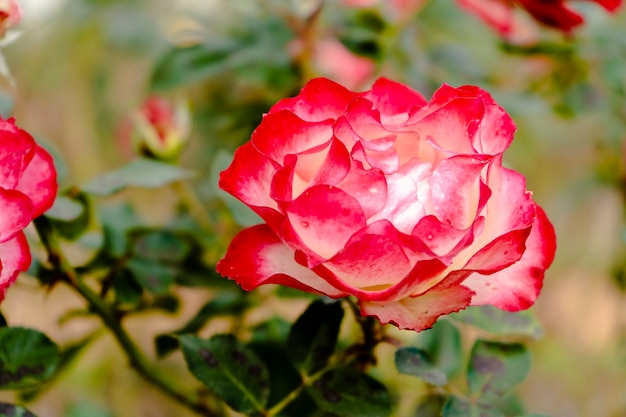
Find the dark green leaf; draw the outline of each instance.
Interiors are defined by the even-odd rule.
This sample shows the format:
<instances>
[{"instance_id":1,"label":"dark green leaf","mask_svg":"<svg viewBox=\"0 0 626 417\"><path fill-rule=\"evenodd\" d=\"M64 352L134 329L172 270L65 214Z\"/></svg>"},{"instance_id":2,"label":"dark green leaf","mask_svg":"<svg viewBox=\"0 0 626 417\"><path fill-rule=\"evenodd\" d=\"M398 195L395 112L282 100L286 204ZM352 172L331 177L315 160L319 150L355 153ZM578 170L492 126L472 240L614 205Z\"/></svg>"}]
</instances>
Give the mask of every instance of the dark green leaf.
<instances>
[{"instance_id":1,"label":"dark green leaf","mask_svg":"<svg viewBox=\"0 0 626 417\"><path fill-rule=\"evenodd\" d=\"M168 263L178 263L183 261L192 251L194 244L192 237L186 234L165 230L137 229L130 232L130 238L133 242L133 251L136 256L146 259Z\"/></svg>"},{"instance_id":2,"label":"dark green leaf","mask_svg":"<svg viewBox=\"0 0 626 417\"><path fill-rule=\"evenodd\" d=\"M341 367L327 371L310 386L307 386L307 391L320 408L343 417L383 417L391 414L391 399L387 388L382 384L368 375L353 368Z\"/></svg>"},{"instance_id":3,"label":"dark green leaf","mask_svg":"<svg viewBox=\"0 0 626 417\"><path fill-rule=\"evenodd\" d=\"M421 398L419 402L418 406L415 412L414 417L441 417L443 408L446 402L448 397L446 395L438 394L428 394Z\"/></svg>"},{"instance_id":4,"label":"dark green leaf","mask_svg":"<svg viewBox=\"0 0 626 417\"><path fill-rule=\"evenodd\" d=\"M441 416L444 417L506 417L500 411L484 406L478 404L474 404L464 399L462 399L453 395L449 398L444 407Z\"/></svg>"},{"instance_id":5,"label":"dark green leaf","mask_svg":"<svg viewBox=\"0 0 626 417\"><path fill-rule=\"evenodd\" d=\"M19 406L7 403L0 402L0 417L36 417L36 415L26 409Z\"/></svg>"},{"instance_id":6,"label":"dark green leaf","mask_svg":"<svg viewBox=\"0 0 626 417\"><path fill-rule=\"evenodd\" d=\"M473 396L478 397L478 402L484 404L490 404L498 400L526 378L531 362L530 354L523 344L508 344L479 340L474 344L471 354L468 372L468 380L470 392Z\"/></svg>"},{"instance_id":7,"label":"dark green leaf","mask_svg":"<svg viewBox=\"0 0 626 417\"><path fill-rule=\"evenodd\" d=\"M148 291L154 294L163 294L167 292L175 280L176 272L173 268L153 261L136 258L127 262L127 268L132 273L135 280L144 288Z\"/></svg>"},{"instance_id":8,"label":"dark green leaf","mask_svg":"<svg viewBox=\"0 0 626 417\"><path fill-rule=\"evenodd\" d=\"M287 343L287 347L291 361L301 371L308 374L312 374L323 367L334 352L337 342L340 327L344 314L341 303L337 301L328 302L322 299L318 299L309 305L305 311L295 322L290 332Z\"/></svg>"},{"instance_id":9,"label":"dark green leaf","mask_svg":"<svg viewBox=\"0 0 626 417\"><path fill-rule=\"evenodd\" d=\"M483 306L475 306L469 307L462 311L451 315L451 318L482 329L494 334L503 335L515 335L530 336L534 338L540 338L542 333L541 328L532 311L508 312L489 305Z\"/></svg>"},{"instance_id":10,"label":"dark green leaf","mask_svg":"<svg viewBox=\"0 0 626 417\"><path fill-rule=\"evenodd\" d=\"M182 327L170 333L157 336L155 340L156 351L159 357L163 357L172 351L178 348L178 339L176 335L193 333L197 333L209 320L217 316L224 315L238 315L250 305L250 297L246 297L245 293L237 292L238 293L221 292L217 298L206 303L196 314L193 318Z\"/></svg>"},{"instance_id":11,"label":"dark green leaf","mask_svg":"<svg viewBox=\"0 0 626 417\"><path fill-rule=\"evenodd\" d=\"M0 327L4 327L8 326L8 323L6 319L2 313L0 311Z\"/></svg>"},{"instance_id":12,"label":"dark green leaf","mask_svg":"<svg viewBox=\"0 0 626 417\"><path fill-rule=\"evenodd\" d=\"M33 329L17 327L2 327L0 331L0 389L14 389L30 387L44 382L51 378L56 370L60 359L58 347L44 334Z\"/></svg>"},{"instance_id":13,"label":"dark green leaf","mask_svg":"<svg viewBox=\"0 0 626 417\"><path fill-rule=\"evenodd\" d=\"M397 370L401 373L414 376L420 378L433 385L441 386L447 384L447 378L444 372L435 366L432 361L427 352L413 347L398 349L395 355L395 363Z\"/></svg>"},{"instance_id":14,"label":"dark green leaf","mask_svg":"<svg viewBox=\"0 0 626 417\"><path fill-rule=\"evenodd\" d=\"M90 180L81 187L84 192L99 196L109 196L127 187L132 186L148 188L157 188L174 182L192 177L193 173L173 165L162 162L141 158L133 161L124 166L113 171L108 172Z\"/></svg>"},{"instance_id":15,"label":"dark green leaf","mask_svg":"<svg viewBox=\"0 0 626 417\"><path fill-rule=\"evenodd\" d=\"M261 411L265 408L270 392L270 385L269 374L266 367L254 353L231 335L217 335L207 340L204 340L192 335L182 335L179 339L185 360L191 373L225 401L234 410L245 414Z\"/></svg>"},{"instance_id":16,"label":"dark green leaf","mask_svg":"<svg viewBox=\"0 0 626 417\"><path fill-rule=\"evenodd\" d=\"M112 279L112 284L115 294L115 304L119 307L133 308L141 302L142 298L143 288L135 279L132 273L128 269L117 270Z\"/></svg>"},{"instance_id":17,"label":"dark green leaf","mask_svg":"<svg viewBox=\"0 0 626 417\"><path fill-rule=\"evenodd\" d=\"M428 353L434 365L443 371L449 379L460 371L463 363L463 358L460 333L456 326L449 321L441 318L432 328L419 333L418 338L417 346Z\"/></svg>"}]
</instances>

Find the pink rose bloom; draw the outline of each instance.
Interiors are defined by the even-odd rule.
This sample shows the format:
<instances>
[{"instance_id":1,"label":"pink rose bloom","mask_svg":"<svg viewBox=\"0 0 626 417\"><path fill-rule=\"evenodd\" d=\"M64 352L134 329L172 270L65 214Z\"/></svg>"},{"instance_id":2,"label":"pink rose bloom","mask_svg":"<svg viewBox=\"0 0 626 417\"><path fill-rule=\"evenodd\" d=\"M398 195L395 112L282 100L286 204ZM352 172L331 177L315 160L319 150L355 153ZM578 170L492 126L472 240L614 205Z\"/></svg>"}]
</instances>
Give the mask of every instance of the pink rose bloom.
<instances>
[{"instance_id":1,"label":"pink rose bloom","mask_svg":"<svg viewBox=\"0 0 626 417\"><path fill-rule=\"evenodd\" d=\"M515 13L516 5L518 5L527 11L534 19L543 24L565 32L570 31L584 22L583 17L566 6L567 0L457 0L460 5L476 15L499 32L504 38L515 37L516 33L523 24ZM621 0L592 0L611 12L615 12L621 4Z\"/></svg>"},{"instance_id":2,"label":"pink rose bloom","mask_svg":"<svg viewBox=\"0 0 626 417\"><path fill-rule=\"evenodd\" d=\"M57 190L56 173L51 156L42 148L38 146L29 134L15 126L13 118L5 121L0 119L0 211L2 215L0 219L0 302L4 297L5 291L15 280L20 271L24 271L29 267L31 259L28 245L22 230L33 220L52 206Z\"/></svg>"},{"instance_id":3,"label":"pink rose bloom","mask_svg":"<svg viewBox=\"0 0 626 417\"><path fill-rule=\"evenodd\" d=\"M231 166L220 174L220 187L238 198L264 219L265 223L245 229L234 238L216 270L222 275L235 280L246 291L265 284L279 284L334 298L356 296L363 315L377 316L381 322L419 331L431 327L440 316L474 305L490 304L511 312L531 307L540 292L545 271L553 260L556 244L554 230L542 209L534 202L522 175L502 166L502 154L514 138L514 122L486 91L470 86L455 88L444 84L429 101L408 86L380 78L368 92L356 93L326 79L313 79L293 98L283 99L271 108L248 142L236 151Z\"/></svg>"},{"instance_id":4,"label":"pink rose bloom","mask_svg":"<svg viewBox=\"0 0 626 417\"><path fill-rule=\"evenodd\" d=\"M20 6L16 0L0 0L0 35L4 35L7 30L17 25L21 20L22 16L22 12Z\"/></svg>"}]
</instances>

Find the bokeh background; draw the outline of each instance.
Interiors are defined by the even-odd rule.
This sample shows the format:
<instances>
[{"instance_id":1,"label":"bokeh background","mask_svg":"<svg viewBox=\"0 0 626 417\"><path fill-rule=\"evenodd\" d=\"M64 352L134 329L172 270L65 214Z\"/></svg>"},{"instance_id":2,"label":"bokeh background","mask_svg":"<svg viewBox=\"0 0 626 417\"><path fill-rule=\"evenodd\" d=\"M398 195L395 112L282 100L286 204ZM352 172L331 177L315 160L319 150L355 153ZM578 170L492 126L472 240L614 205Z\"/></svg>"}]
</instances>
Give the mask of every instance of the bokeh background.
<instances>
[{"instance_id":1,"label":"bokeh background","mask_svg":"<svg viewBox=\"0 0 626 417\"><path fill-rule=\"evenodd\" d=\"M428 97L441 83L478 85L490 92L511 115L518 126L516 139L505 156L506 164L524 174L537 202L543 206L557 229L558 253L534 310L543 328L543 337L528 342L534 358L532 372L519 391L528 409L558 417L626 417L626 232L624 225L626 110L626 8L613 16L589 1L574 4L586 17L586 24L568 36L546 28L534 28L539 43L528 45L506 45L491 28L450 0L426 0L410 12L399 12L384 1L370 9L358 9L330 0L317 12L318 1L290 0L23 0L22 37L2 50L15 80L15 87L4 81L3 97L13 97L17 123L53 148L64 162L64 186L79 184L128 160L134 151L120 130L124 119L153 91L188 100L193 116L193 132L180 164L200 172L194 187L208 202L216 196L216 173L228 163L229 153L245 141L270 105L282 97L294 94L311 76L324 75L365 90L378 75L410 84ZM103 334L56 380L54 386L38 394L28 408L42 417L183 416L188 414L155 392L130 371L113 341ZM82 307L82 302L61 285L46 294L25 276L10 290L1 310L11 324L40 328L60 343L75 341L99 324L96 319L66 317L68 309ZM180 289L183 305L178 314L146 313L125 322L132 333L150 349L150 336L173 329L206 299L205 289ZM130 200L149 225L166 221L174 209L172 190L136 190L100 203ZM235 228L254 220L240 211L215 244L215 256L220 256ZM172 53L172 47L201 45L202 52L192 56ZM305 304L268 307L269 311L297 315ZM175 355L162 363L170 371L183 374L181 358ZM206 204L207 210L225 211L231 202ZM12 393L2 393L0 399L12 399ZM72 254L79 261L83 253Z\"/></svg>"}]
</instances>

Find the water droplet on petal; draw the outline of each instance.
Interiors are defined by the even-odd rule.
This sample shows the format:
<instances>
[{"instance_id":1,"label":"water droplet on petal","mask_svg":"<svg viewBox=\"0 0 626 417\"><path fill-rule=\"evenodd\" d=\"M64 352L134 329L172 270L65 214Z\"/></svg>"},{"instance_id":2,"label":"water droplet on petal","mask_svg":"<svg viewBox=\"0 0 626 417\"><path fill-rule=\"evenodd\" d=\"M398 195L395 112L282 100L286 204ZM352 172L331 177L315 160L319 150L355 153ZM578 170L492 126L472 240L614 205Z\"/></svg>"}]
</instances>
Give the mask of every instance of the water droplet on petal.
<instances>
[{"instance_id":1,"label":"water droplet on petal","mask_svg":"<svg viewBox=\"0 0 626 417\"><path fill-rule=\"evenodd\" d=\"M433 239L433 235L432 234L428 234L427 237L428 240L432 240Z\"/></svg>"},{"instance_id":2,"label":"water droplet on petal","mask_svg":"<svg viewBox=\"0 0 626 417\"><path fill-rule=\"evenodd\" d=\"M307 222L301 222L301 226L305 228L307 228L309 225L309 223Z\"/></svg>"}]
</instances>

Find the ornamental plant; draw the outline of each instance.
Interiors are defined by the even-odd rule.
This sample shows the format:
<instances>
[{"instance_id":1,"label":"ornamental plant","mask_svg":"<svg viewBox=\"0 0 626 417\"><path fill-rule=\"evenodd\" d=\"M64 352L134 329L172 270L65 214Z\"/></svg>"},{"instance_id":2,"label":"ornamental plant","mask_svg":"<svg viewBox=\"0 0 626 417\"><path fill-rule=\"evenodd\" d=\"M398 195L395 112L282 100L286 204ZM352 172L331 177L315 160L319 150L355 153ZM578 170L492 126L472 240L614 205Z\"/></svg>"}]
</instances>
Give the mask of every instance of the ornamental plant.
<instances>
[{"instance_id":1,"label":"ornamental plant","mask_svg":"<svg viewBox=\"0 0 626 417\"><path fill-rule=\"evenodd\" d=\"M612 137L623 160L626 51L622 21L594 6L617 12L618 2L603 1L576 10L574 2L532 2L407 0L144 2L77 0L63 3L58 24L53 16L26 16L34 31L22 48L7 50L16 79L0 85L0 417L415 417L578 417L571 410L622 416L622 391L623 331L612 329L611 357L597 361L581 340L602 351L600 332L621 321L610 304L620 298L615 287L602 306L593 303L595 290L576 298L575 289L599 283L606 271L589 284L577 264L607 249L604 231L615 212L607 184L624 193L623 163L607 157L594 173L592 149L612 154ZM523 14L557 30L541 32L532 45L511 44ZM497 26L505 44L477 25L471 12ZM588 373L611 388L605 391L586 385ZM16 2L0 2L0 24L3 8L20 17ZM584 199L597 180L601 176L603 193ZM617 280L626 281L623 259ZM583 243L586 257L572 250ZM24 1L24 13L37 8Z\"/></svg>"}]
</instances>

